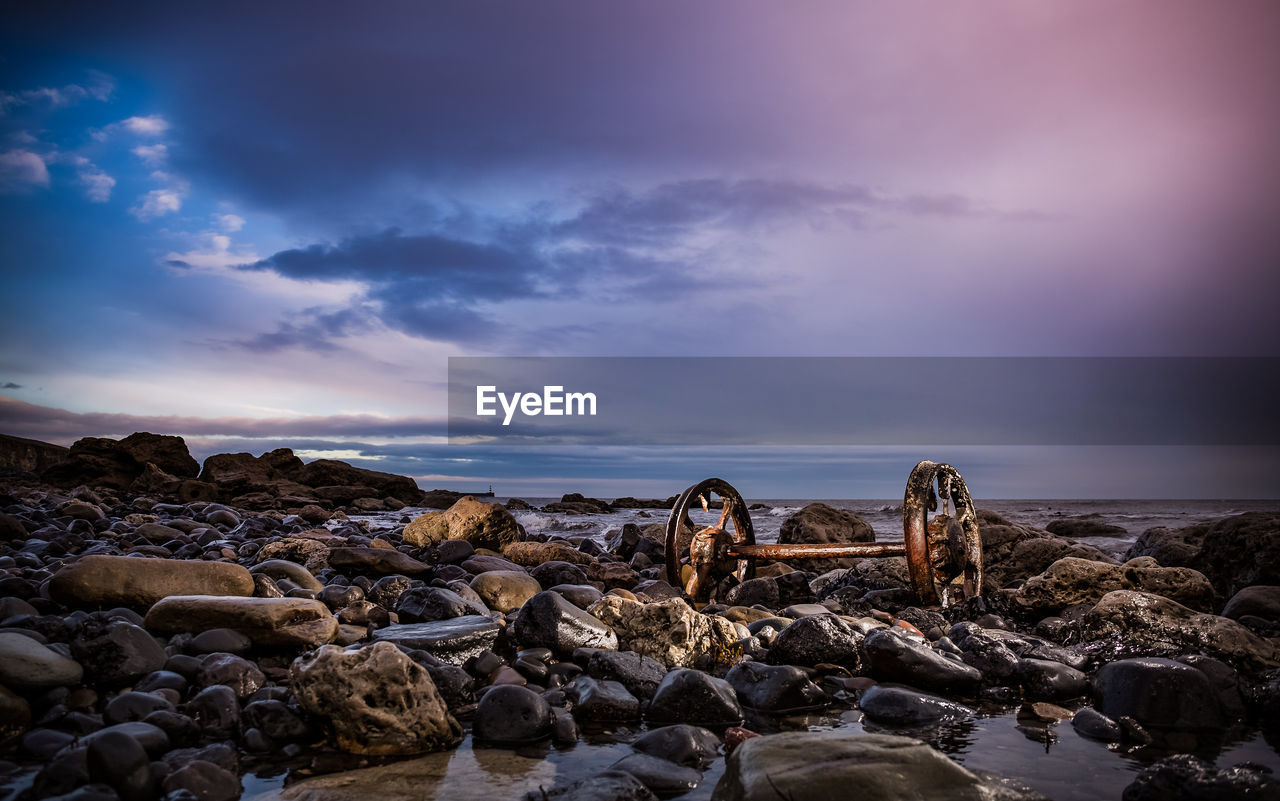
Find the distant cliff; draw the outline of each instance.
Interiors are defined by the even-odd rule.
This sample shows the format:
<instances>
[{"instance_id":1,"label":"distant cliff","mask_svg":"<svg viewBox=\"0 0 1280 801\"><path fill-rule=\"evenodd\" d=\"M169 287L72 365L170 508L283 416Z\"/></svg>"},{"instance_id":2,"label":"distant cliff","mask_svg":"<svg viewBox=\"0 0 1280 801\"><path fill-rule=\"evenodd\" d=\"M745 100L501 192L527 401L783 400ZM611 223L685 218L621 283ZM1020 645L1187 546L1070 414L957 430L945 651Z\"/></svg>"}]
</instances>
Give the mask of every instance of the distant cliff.
<instances>
[{"instance_id":1,"label":"distant cliff","mask_svg":"<svg viewBox=\"0 0 1280 801\"><path fill-rule=\"evenodd\" d=\"M12 471L37 474L67 457L68 448L34 440L0 434L0 471L5 472Z\"/></svg>"}]
</instances>

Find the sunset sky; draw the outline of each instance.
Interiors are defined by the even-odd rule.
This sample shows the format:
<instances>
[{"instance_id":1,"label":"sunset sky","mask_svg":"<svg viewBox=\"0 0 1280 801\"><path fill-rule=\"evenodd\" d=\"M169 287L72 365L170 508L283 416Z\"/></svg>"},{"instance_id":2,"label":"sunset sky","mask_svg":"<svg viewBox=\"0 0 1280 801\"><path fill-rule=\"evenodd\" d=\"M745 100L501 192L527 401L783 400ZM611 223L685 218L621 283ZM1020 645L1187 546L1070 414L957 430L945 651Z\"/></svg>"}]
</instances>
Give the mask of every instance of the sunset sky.
<instances>
[{"instance_id":1,"label":"sunset sky","mask_svg":"<svg viewBox=\"0 0 1280 801\"><path fill-rule=\"evenodd\" d=\"M462 355L971 355L1280 356L1280 6L1273 2L811 2L579 3L9 4L0 13L0 327L0 432L57 442L143 430L185 435L194 455L282 447L415 476L421 484L528 494L668 494L718 472L757 497L884 497L896 495L917 458L950 458L990 496L1277 496L1255 473L1273 462L1275 449L963 448L650 448L475 449L444 445L446 357Z\"/></svg>"}]
</instances>

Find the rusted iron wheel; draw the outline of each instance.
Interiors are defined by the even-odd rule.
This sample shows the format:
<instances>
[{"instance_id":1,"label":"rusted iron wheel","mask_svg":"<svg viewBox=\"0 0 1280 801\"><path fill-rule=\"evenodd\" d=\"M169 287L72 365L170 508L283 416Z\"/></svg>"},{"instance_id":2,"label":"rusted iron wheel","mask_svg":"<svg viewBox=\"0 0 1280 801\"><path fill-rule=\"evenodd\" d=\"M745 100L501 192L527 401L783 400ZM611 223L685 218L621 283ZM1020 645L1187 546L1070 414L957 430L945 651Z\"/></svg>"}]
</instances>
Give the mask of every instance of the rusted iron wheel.
<instances>
[{"instance_id":1,"label":"rusted iron wheel","mask_svg":"<svg viewBox=\"0 0 1280 801\"><path fill-rule=\"evenodd\" d=\"M906 556L914 589L922 603L948 605L958 600L979 596L982 589L982 547L976 511L964 481L954 467L948 464L921 460L913 470L908 481L903 504L903 522ZM939 499L943 502L943 510L930 520L929 513L938 511ZM954 513L950 513L949 506L954 506Z\"/></svg>"},{"instance_id":2,"label":"rusted iron wheel","mask_svg":"<svg viewBox=\"0 0 1280 801\"><path fill-rule=\"evenodd\" d=\"M716 569L725 567L724 559L714 558L729 543L751 545L755 543L754 531L745 501L734 487L721 478L708 478L688 488L680 495L672 509L667 522L665 547L667 580L672 586L695 590L690 595L695 597L708 595L717 576L733 572L741 582L754 577L755 563L752 557L739 558L728 570ZM703 569L694 568L695 573L690 582L681 581L681 554L678 549L680 527L693 505L702 497L709 501L711 494L719 496L725 507L719 525L704 528L696 533L694 547L701 547L704 558ZM733 531L729 533L725 525L727 519L733 522ZM714 567L712 562L720 562ZM708 555L712 561L706 561Z\"/></svg>"}]
</instances>

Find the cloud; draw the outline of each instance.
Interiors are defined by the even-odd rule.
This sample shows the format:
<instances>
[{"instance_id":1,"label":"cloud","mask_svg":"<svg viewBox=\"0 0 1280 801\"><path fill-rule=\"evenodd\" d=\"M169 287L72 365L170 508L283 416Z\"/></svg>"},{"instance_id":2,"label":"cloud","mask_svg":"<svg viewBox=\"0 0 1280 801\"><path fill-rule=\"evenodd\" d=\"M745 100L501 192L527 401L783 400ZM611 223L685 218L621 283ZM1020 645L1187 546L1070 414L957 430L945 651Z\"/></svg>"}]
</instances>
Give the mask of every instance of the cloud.
<instances>
[{"instance_id":1,"label":"cloud","mask_svg":"<svg viewBox=\"0 0 1280 801\"><path fill-rule=\"evenodd\" d=\"M115 80L110 75L91 69L88 73L89 80L83 84L69 84L59 87L43 87L15 92L0 92L0 114L7 112L11 108L46 103L54 109L73 105L87 99L106 101L110 99L115 87Z\"/></svg>"},{"instance_id":2,"label":"cloud","mask_svg":"<svg viewBox=\"0 0 1280 801\"><path fill-rule=\"evenodd\" d=\"M160 115L150 115L148 116L132 116L119 123L122 127L132 133L144 136L161 136L171 128L169 122Z\"/></svg>"},{"instance_id":3,"label":"cloud","mask_svg":"<svg viewBox=\"0 0 1280 801\"><path fill-rule=\"evenodd\" d=\"M128 210L141 221L148 221L155 218L180 211L185 194L170 188L151 190L139 199L138 204Z\"/></svg>"},{"instance_id":4,"label":"cloud","mask_svg":"<svg viewBox=\"0 0 1280 801\"><path fill-rule=\"evenodd\" d=\"M87 199L96 203L103 203L109 201L113 189L116 184L116 180L84 157L76 157L72 160L77 169L77 177Z\"/></svg>"},{"instance_id":5,"label":"cloud","mask_svg":"<svg viewBox=\"0 0 1280 801\"><path fill-rule=\"evenodd\" d=\"M447 435L447 420L435 417L387 417L369 414L340 414L336 415L263 418L229 417L208 418L174 415L155 416L112 413L80 413L28 403L0 396L0 425L6 433L42 439L68 440L88 436L125 435L137 431L163 432L190 436L262 438L269 437L437 437Z\"/></svg>"},{"instance_id":6,"label":"cloud","mask_svg":"<svg viewBox=\"0 0 1280 801\"><path fill-rule=\"evenodd\" d=\"M160 167L165 164L168 156L168 152L167 145L159 143L151 145L141 145L133 148L131 152L149 166L153 167Z\"/></svg>"},{"instance_id":7,"label":"cloud","mask_svg":"<svg viewBox=\"0 0 1280 801\"><path fill-rule=\"evenodd\" d=\"M221 230L228 233L233 233L242 229L246 222L243 218L238 215L230 213L215 215L214 220Z\"/></svg>"},{"instance_id":8,"label":"cloud","mask_svg":"<svg viewBox=\"0 0 1280 801\"><path fill-rule=\"evenodd\" d=\"M21 389L22 385L15 383L11 381L8 381L1 385L0 384L0 389Z\"/></svg>"},{"instance_id":9,"label":"cloud","mask_svg":"<svg viewBox=\"0 0 1280 801\"><path fill-rule=\"evenodd\" d=\"M44 158L35 153L21 148L0 153L0 191L21 191L34 186L47 187L51 181Z\"/></svg>"}]
</instances>

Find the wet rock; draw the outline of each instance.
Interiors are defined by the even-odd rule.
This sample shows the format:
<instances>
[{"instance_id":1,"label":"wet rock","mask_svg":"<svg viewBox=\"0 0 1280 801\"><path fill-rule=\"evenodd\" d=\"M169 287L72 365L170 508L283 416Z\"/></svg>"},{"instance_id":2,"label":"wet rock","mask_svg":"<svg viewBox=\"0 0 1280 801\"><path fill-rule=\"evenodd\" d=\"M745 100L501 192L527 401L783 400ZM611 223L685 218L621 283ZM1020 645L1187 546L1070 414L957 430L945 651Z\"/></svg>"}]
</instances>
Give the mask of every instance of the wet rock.
<instances>
[{"instance_id":1,"label":"wet rock","mask_svg":"<svg viewBox=\"0 0 1280 801\"><path fill-rule=\"evenodd\" d=\"M823 663L839 665L857 673L862 667L861 647L864 639L862 634L836 615L817 615L798 619L780 631L773 645L769 648L768 661L773 664L785 664L811 667Z\"/></svg>"},{"instance_id":2,"label":"wet rock","mask_svg":"<svg viewBox=\"0 0 1280 801\"><path fill-rule=\"evenodd\" d=\"M5 742L26 732L32 722L30 705L27 700L0 684L0 742Z\"/></svg>"},{"instance_id":3,"label":"wet rock","mask_svg":"<svg viewBox=\"0 0 1280 801\"><path fill-rule=\"evenodd\" d=\"M815 708L825 705L829 698L812 682L804 671L789 665L772 666L756 662L743 662L733 667L724 678L734 688L743 706L767 712L781 712Z\"/></svg>"},{"instance_id":4,"label":"wet rock","mask_svg":"<svg viewBox=\"0 0 1280 801\"><path fill-rule=\"evenodd\" d=\"M891 735L854 733L838 730L823 732L789 732L746 740L728 756L725 771L712 796L719 801L783 801L787 799L832 799L852 797L873 801L908 798L935 801L974 801L998 798L1008 801L1041 797L985 781L920 740Z\"/></svg>"},{"instance_id":5,"label":"wet rock","mask_svg":"<svg viewBox=\"0 0 1280 801\"><path fill-rule=\"evenodd\" d=\"M865 636L864 647L870 675L882 681L895 681L938 692L972 692L982 680L982 674L974 668L958 660L950 659L932 648L926 643L912 640L889 628L874 629Z\"/></svg>"},{"instance_id":6,"label":"wet rock","mask_svg":"<svg viewBox=\"0 0 1280 801\"><path fill-rule=\"evenodd\" d=\"M592 722L614 722L640 719L640 701L620 683L615 681L595 679L589 676L579 676L563 688L567 697L572 701L574 714Z\"/></svg>"},{"instance_id":7,"label":"wet rock","mask_svg":"<svg viewBox=\"0 0 1280 801\"><path fill-rule=\"evenodd\" d=\"M607 771L590 778L559 786L526 794L525 801L656 801L657 796L637 778L629 773L618 771Z\"/></svg>"},{"instance_id":8,"label":"wet rock","mask_svg":"<svg viewBox=\"0 0 1280 801\"><path fill-rule=\"evenodd\" d=\"M729 589L724 598L724 603L733 606L744 606L748 607L759 604L772 609L778 608L780 604L780 595L777 581L773 578L764 577L749 579Z\"/></svg>"},{"instance_id":9,"label":"wet rock","mask_svg":"<svg viewBox=\"0 0 1280 801\"><path fill-rule=\"evenodd\" d=\"M199 801L232 801L240 797L243 790L239 777L234 773L210 762L202 760L194 760L168 774L162 782L162 789L166 794L184 791L191 793Z\"/></svg>"},{"instance_id":10,"label":"wet rock","mask_svg":"<svg viewBox=\"0 0 1280 801\"><path fill-rule=\"evenodd\" d=\"M468 542L464 540L446 540L438 544L437 553L440 564L451 564L463 562L474 554L475 548Z\"/></svg>"},{"instance_id":11,"label":"wet rock","mask_svg":"<svg viewBox=\"0 0 1280 801\"><path fill-rule=\"evenodd\" d=\"M880 724L911 727L927 726L971 718L974 714L969 708L955 702L911 690L907 688L882 685L875 685L867 690L859 701L859 706L870 720Z\"/></svg>"},{"instance_id":12,"label":"wet rock","mask_svg":"<svg viewBox=\"0 0 1280 801\"><path fill-rule=\"evenodd\" d=\"M515 636L524 647L545 647L562 656L570 654L578 647L617 649L619 639L608 626L552 591L543 591L529 598L522 607L514 625Z\"/></svg>"},{"instance_id":13,"label":"wet rock","mask_svg":"<svg viewBox=\"0 0 1280 801\"><path fill-rule=\"evenodd\" d=\"M681 598L644 603L614 595L606 595L586 611L611 628L618 638L619 648L648 656L670 667L731 665L740 659L740 652L735 644L740 637L734 624L726 619L697 613Z\"/></svg>"},{"instance_id":14,"label":"wet rock","mask_svg":"<svg viewBox=\"0 0 1280 801\"><path fill-rule=\"evenodd\" d=\"M683 722L715 727L738 725L743 721L743 711L733 687L726 681L692 669L676 669L668 673L658 688L649 706L647 715L650 720L662 722Z\"/></svg>"},{"instance_id":15,"label":"wet rock","mask_svg":"<svg viewBox=\"0 0 1280 801\"><path fill-rule=\"evenodd\" d=\"M52 650L34 639L23 634L0 631L0 684L10 688L26 690L78 684L83 676L83 670L80 664Z\"/></svg>"},{"instance_id":16,"label":"wet rock","mask_svg":"<svg viewBox=\"0 0 1280 801\"><path fill-rule=\"evenodd\" d=\"M237 735L240 729L241 713L238 697L232 688L221 685L212 685L200 691L185 705L185 710L207 735L215 737L232 737Z\"/></svg>"},{"instance_id":17,"label":"wet rock","mask_svg":"<svg viewBox=\"0 0 1280 801\"><path fill-rule=\"evenodd\" d=\"M1229 597L1249 585L1280 585L1280 514L1273 512L1252 512L1216 521L1208 525L1204 532L1203 541L1194 566L1201 570L1223 597Z\"/></svg>"},{"instance_id":18,"label":"wet rock","mask_svg":"<svg viewBox=\"0 0 1280 801\"><path fill-rule=\"evenodd\" d=\"M1023 690L1025 696L1033 700L1064 700L1079 697L1089 692L1090 686L1088 676L1082 672L1062 663L1052 661L1033 659L1022 659L1017 664L1015 675Z\"/></svg>"},{"instance_id":19,"label":"wet rock","mask_svg":"<svg viewBox=\"0 0 1280 801\"><path fill-rule=\"evenodd\" d=\"M447 619L469 615L487 615L489 610L482 605L466 600L450 589L434 587L412 588L400 595L395 604L395 611L402 622L423 622Z\"/></svg>"},{"instance_id":20,"label":"wet rock","mask_svg":"<svg viewBox=\"0 0 1280 801\"><path fill-rule=\"evenodd\" d=\"M519 608L527 601L543 590L538 581L523 571L492 571L479 574L470 582L470 586L489 608L505 613Z\"/></svg>"},{"instance_id":21,"label":"wet rock","mask_svg":"<svg viewBox=\"0 0 1280 801\"><path fill-rule=\"evenodd\" d=\"M252 640L239 632L224 628L216 628L201 632L192 639L190 645L190 650L197 654L220 653L242 654L250 650L253 645Z\"/></svg>"},{"instance_id":22,"label":"wet rock","mask_svg":"<svg viewBox=\"0 0 1280 801\"><path fill-rule=\"evenodd\" d=\"M138 741L124 733L118 732L102 732L88 744L87 755L88 776L92 781L106 785L115 790L121 801L149 801L153 798L156 781L147 752Z\"/></svg>"},{"instance_id":23,"label":"wet rock","mask_svg":"<svg viewBox=\"0 0 1280 801\"><path fill-rule=\"evenodd\" d=\"M1207 579L1195 570L1183 567L1143 566L1141 562L1132 561L1122 565L1112 565L1076 558L1065 558L1055 562L1041 574L1029 578L1014 594L1015 603L1026 609L1040 611L1054 611L1078 604L1095 604L1109 592L1117 590L1134 590L1160 595L1192 608L1205 611L1213 608L1214 592Z\"/></svg>"},{"instance_id":24,"label":"wet rock","mask_svg":"<svg viewBox=\"0 0 1280 801\"><path fill-rule=\"evenodd\" d=\"M1225 618L1196 612L1161 596L1129 591L1114 591L1104 596L1085 617L1082 634L1088 642L1084 647L1087 652L1111 659L1124 656L1174 656L1189 652L1202 652L1240 668L1257 671L1280 666L1280 651L1275 644L1254 634L1240 624Z\"/></svg>"},{"instance_id":25,"label":"wet rock","mask_svg":"<svg viewBox=\"0 0 1280 801\"><path fill-rule=\"evenodd\" d=\"M1222 617L1238 620L1246 616L1258 617L1268 621L1280 621L1280 586L1259 585L1245 587L1230 598L1222 610Z\"/></svg>"},{"instance_id":26,"label":"wet rock","mask_svg":"<svg viewBox=\"0 0 1280 801\"><path fill-rule=\"evenodd\" d=\"M990 681L999 681L1013 676L1020 660L1017 654L1003 641L990 635L974 626L975 632L962 639L958 646L962 652L961 658L967 664L977 669Z\"/></svg>"},{"instance_id":27,"label":"wet rock","mask_svg":"<svg viewBox=\"0 0 1280 801\"><path fill-rule=\"evenodd\" d=\"M455 665L461 665L484 650L492 649L502 628L490 618L474 615L424 623L392 625L374 632L373 639L377 641L386 641L412 649L422 650L443 661Z\"/></svg>"},{"instance_id":28,"label":"wet rock","mask_svg":"<svg viewBox=\"0 0 1280 801\"><path fill-rule=\"evenodd\" d=\"M374 573L384 575L417 575L430 570L430 566L401 552L384 548L360 547L331 548L328 557L329 565L335 569Z\"/></svg>"},{"instance_id":29,"label":"wet rock","mask_svg":"<svg viewBox=\"0 0 1280 801\"><path fill-rule=\"evenodd\" d=\"M663 797L684 793L696 788L702 777L701 772L690 767L682 766L658 757L642 753L634 753L623 758L610 767L610 771L619 771L630 774L638 779L656 794Z\"/></svg>"},{"instance_id":30,"label":"wet rock","mask_svg":"<svg viewBox=\"0 0 1280 801\"><path fill-rule=\"evenodd\" d=\"M1131 717L1146 728L1183 729L1221 729L1231 722L1223 711L1216 693L1205 673L1186 665L1163 658L1138 658L1121 660L1105 665L1099 670L1096 680L1096 706L1101 713L1113 719Z\"/></svg>"},{"instance_id":31,"label":"wet rock","mask_svg":"<svg viewBox=\"0 0 1280 801\"><path fill-rule=\"evenodd\" d=\"M298 658L290 667L290 683L301 706L309 712L327 720L332 727L338 747L353 753L376 755L416 754L456 746L462 737L462 728L449 712L428 672L390 643L378 642L355 651L346 651L336 646L323 646L312 654Z\"/></svg>"},{"instance_id":32,"label":"wet rock","mask_svg":"<svg viewBox=\"0 0 1280 801\"><path fill-rule=\"evenodd\" d=\"M544 588L549 589L561 584L574 585L587 585L588 579L586 572L581 566L562 561L550 561L529 569L529 574Z\"/></svg>"},{"instance_id":33,"label":"wet rock","mask_svg":"<svg viewBox=\"0 0 1280 801\"><path fill-rule=\"evenodd\" d=\"M167 632L196 632L211 628L228 628L247 636L257 645L284 646L312 646L333 641L338 631L338 622L323 603L315 600L294 598L238 598L193 595L167 597L156 604L147 612L146 625L149 629Z\"/></svg>"},{"instance_id":34,"label":"wet rock","mask_svg":"<svg viewBox=\"0 0 1280 801\"><path fill-rule=\"evenodd\" d=\"M537 693L522 686L503 685L494 687L484 694L477 707L473 724L473 733L476 740L491 744L523 744L547 738L551 735L554 723L554 717L550 705Z\"/></svg>"},{"instance_id":35,"label":"wet rock","mask_svg":"<svg viewBox=\"0 0 1280 801\"><path fill-rule=\"evenodd\" d=\"M140 627L120 620L116 620L103 625L89 625L72 644L72 655L85 668L90 681L100 686L116 686L132 682L151 672L163 668L167 658L163 650L153 637Z\"/></svg>"},{"instance_id":36,"label":"wet rock","mask_svg":"<svg viewBox=\"0 0 1280 801\"><path fill-rule=\"evenodd\" d=\"M1104 742L1117 742L1123 737L1122 727L1113 720L1091 707L1084 707L1076 711L1072 721L1072 726L1081 736Z\"/></svg>"},{"instance_id":37,"label":"wet rock","mask_svg":"<svg viewBox=\"0 0 1280 801\"><path fill-rule=\"evenodd\" d=\"M1210 763L1192 755L1184 754L1165 758L1141 770L1136 778L1123 791L1123 801L1195 801L1237 798L1280 799L1280 782L1269 770L1247 763L1219 770Z\"/></svg>"},{"instance_id":38,"label":"wet rock","mask_svg":"<svg viewBox=\"0 0 1280 801\"><path fill-rule=\"evenodd\" d=\"M242 716L246 728L256 728L273 741L286 743L308 739L311 734L311 729L297 712L281 700L266 699L249 703L242 709Z\"/></svg>"},{"instance_id":39,"label":"wet rock","mask_svg":"<svg viewBox=\"0 0 1280 801\"><path fill-rule=\"evenodd\" d=\"M1124 556L1126 560L1148 556L1154 558L1160 565L1168 567L1195 567L1198 555L1203 543L1208 524L1197 524L1189 527L1174 529L1166 527L1154 527L1142 532Z\"/></svg>"},{"instance_id":40,"label":"wet rock","mask_svg":"<svg viewBox=\"0 0 1280 801\"><path fill-rule=\"evenodd\" d=\"M810 503L783 521L777 541L781 544L801 544L872 542L876 539L871 525L861 517L845 510L839 510L822 503ZM835 569L853 567L857 559L833 559L806 559L806 569L821 572Z\"/></svg>"},{"instance_id":41,"label":"wet rock","mask_svg":"<svg viewBox=\"0 0 1280 801\"><path fill-rule=\"evenodd\" d=\"M446 540L457 539L465 540L474 546L500 551L504 546L524 538L523 530L508 510L498 504L484 503L471 496L463 496L444 512L431 512L421 515L406 525L402 535L404 542L417 546L434 545Z\"/></svg>"},{"instance_id":42,"label":"wet rock","mask_svg":"<svg viewBox=\"0 0 1280 801\"><path fill-rule=\"evenodd\" d=\"M720 742L718 737L707 729L689 724L675 724L650 730L635 741L632 746L636 751L658 757L680 765L699 769L703 769L717 758Z\"/></svg>"},{"instance_id":43,"label":"wet rock","mask_svg":"<svg viewBox=\"0 0 1280 801\"><path fill-rule=\"evenodd\" d=\"M262 687L266 677L256 664L241 657L226 653L213 653L203 658L197 676L197 684L202 687L217 685L225 685L231 688L240 699L245 699Z\"/></svg>"},{"instance_id":44,"label":"wet rock","mask_svg":"<svg viewBox=\"0 0 1280 801\"><path fill-rule=\"evenodd\" d=\"M413 586L412 581L404 575L393 574L381 577L366 590L366 600L388 610L393 610L398 602L399 598Z\"/></svg>"},{"instance_id":45,"label":"wet rock","mask_svg":"<svg viewBox=\"0 0 1280 801\"><path fill-rule=\"evenodd\" d=\"M619 651L593 648L574 651L573 660L582 666L587 674L594 678L619 681L630 693L642 699L651 699L667 672L666 667L652 658L630 651Z\"/></svg>"},{"instance_id":46,"label":"wet rock","mask_svg":"<svg viewBox=\"0 0 1280 801\"><path fill-rule=\"evenodd\" d=\"M103 555L87 555L60 569L49 582L49 592L54 599L71 606L106 607L115 606L148 607L167 596L196 594L205 595L250 596L254 591L254 582L249 570L239 565L226 562L143 558Z\"/></svg>"}]
</instances>

